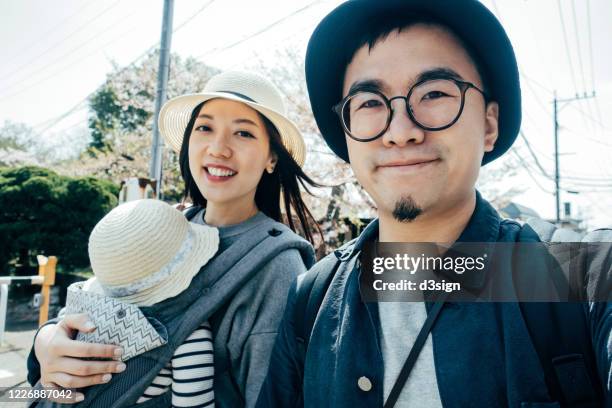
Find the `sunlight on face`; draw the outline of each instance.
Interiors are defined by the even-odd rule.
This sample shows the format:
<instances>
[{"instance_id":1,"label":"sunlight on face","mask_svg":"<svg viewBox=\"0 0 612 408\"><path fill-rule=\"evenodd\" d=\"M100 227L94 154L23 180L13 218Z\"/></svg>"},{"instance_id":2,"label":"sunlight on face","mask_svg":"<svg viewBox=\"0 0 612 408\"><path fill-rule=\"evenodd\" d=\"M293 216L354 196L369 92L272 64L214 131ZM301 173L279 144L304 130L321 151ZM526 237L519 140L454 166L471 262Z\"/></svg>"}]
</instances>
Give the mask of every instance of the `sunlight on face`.
<instances>
[{"instance_id":1,"label":"sunlight on face","mask_svg":"<svg viewBox=\"0 0 612 408\"><path fill-rule=\"evenodd\" d=\"M484 152L492 149L497 133L497 120L488 120L483 95L472 89L467 91L462 115L454 125L442 131L426 131L416 125L407 114L405 101L398 99L392 102L394 113L390 126L381 138L368 142L360 142L346 137L351 166L359 182L372 197L383 214L392 215L399 202L409 199L424 214L431 211L447 211L473 192ZM471 82L481 88L482 84L476 68L466 51L453 34L440 26L417 24L399 32L394 31L384 40L379 41L370 49L366 46L359 49L346 69L343 91L344 96L355 83L366 82L381 84L379 91L389 98L399 95L405 95L420 75L433 70L455 72L462 80Z\"/></svg>"},{"instance_id":2,"label":"sunlight on face","mask_svg":"<svg viewBox=\"0 0 612 408\"><path fill-rule=\"evenodd\" d=\"M222 99L213 99L203 105L194 124L189 142L189 167L197 187L209 203L228 205L242 207L253 202L257 186L267 166L276 161L270 150L269 136L266 130L265 125L258 112L243 103Z\"/></svg>"}]
</instances>

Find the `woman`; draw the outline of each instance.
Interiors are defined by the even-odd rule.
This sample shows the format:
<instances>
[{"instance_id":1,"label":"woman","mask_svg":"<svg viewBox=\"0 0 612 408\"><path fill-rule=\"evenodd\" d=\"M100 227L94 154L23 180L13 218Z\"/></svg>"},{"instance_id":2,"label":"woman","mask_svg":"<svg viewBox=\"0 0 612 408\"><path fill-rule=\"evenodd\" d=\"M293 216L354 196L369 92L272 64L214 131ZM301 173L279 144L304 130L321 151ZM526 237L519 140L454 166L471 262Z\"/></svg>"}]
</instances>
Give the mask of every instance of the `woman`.
<instances>
[{"instance_id":1,"label":"woman","mask_svg":"<svg viewBox=\"0 0 612 408\"><path fill-rule=\"evenodd\" d=\"M202 93L175 98L164 105L159 118L160 129L168 144L178 151L181 171L186 187L185 195L195 206L186 211L187 218L194 222L218 227L220 235L220 252L198 273L185 293L142 311L164 323L170 335L169 345L179 344L205 320L209 320L213 330L215 367L214 388L216 404L221 407L253 406L267 370L269 358L289 287L296 275L305 271L314 261L312 246L292 232L299 227L312 244L313 234L309 221L315 222L301 198L299 185L317 185L301 170L305 155L304 142L295 125L285 117L282 99L277 89L268 81L254 74L228 72L213 77ZM38 333L28 363L29 381L69 388L81 388L106 382L126 367L117 361L86 361L78 358L115 358L121 354L120 348L106 345L84 344L71 340L75 332L95 330L84 315L72 315L42 327ZM89 389L85 395L77 393L77 399L85 397L92 406L122 406L134 404L173 352L161 349L157 354L148 352L127 362L142 368L140 377L125 381L123 392L106 393L103 385ZM137 406L168 406L168 392ZM281 191L288 228L281 223Z\"/></svg>"}]
</instances>

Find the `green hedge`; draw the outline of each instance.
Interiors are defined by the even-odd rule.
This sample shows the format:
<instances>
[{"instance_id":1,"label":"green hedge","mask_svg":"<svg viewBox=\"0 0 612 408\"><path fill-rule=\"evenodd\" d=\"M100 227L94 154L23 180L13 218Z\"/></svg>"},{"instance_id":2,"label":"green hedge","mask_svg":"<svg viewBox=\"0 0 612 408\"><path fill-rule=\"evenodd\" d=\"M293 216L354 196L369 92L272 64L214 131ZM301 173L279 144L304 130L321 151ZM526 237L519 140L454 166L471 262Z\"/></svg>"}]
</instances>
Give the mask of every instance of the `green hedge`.
<instances>
[{"instance_id":1,"label":"green hedge","mask_svg":"<svg viewBox=\"0 0 612 408\"><path fill-rule=\"evenodd\" d=\"M87 247L89 233L98 221L117 204L118 186L106 181L90 177L76 178L62 176L48 169L30 166L16 168L0 168L0 273L5 274L9 272L11 263L17 262L25 266L35 264L35 255L39 254L54 255L58 257L58 265L63 270L68 271L80 268L85 268L89 265Z\"/></svg>"}]
</instances>

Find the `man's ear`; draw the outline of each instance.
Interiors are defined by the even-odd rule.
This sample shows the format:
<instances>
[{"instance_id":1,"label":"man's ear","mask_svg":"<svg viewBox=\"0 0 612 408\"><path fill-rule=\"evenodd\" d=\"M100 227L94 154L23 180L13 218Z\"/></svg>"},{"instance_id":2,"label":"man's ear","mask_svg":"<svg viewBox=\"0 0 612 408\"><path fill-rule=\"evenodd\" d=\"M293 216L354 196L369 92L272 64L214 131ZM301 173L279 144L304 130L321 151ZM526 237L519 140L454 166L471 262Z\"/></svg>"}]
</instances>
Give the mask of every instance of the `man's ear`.
<instances>
[{"instance_id":1,"label":"man's ear","mask_svg":"<svg viewBox=\"0 0 612 408\"><path fill-rule=\"evenodd\" d=\"M491 101L486 105L485 120L484 150L486 152L491 152L494 148L495 143L498 137L499 131L498 127L499 115L499 106L497 102Z\"/></svg>"}]
</instances>

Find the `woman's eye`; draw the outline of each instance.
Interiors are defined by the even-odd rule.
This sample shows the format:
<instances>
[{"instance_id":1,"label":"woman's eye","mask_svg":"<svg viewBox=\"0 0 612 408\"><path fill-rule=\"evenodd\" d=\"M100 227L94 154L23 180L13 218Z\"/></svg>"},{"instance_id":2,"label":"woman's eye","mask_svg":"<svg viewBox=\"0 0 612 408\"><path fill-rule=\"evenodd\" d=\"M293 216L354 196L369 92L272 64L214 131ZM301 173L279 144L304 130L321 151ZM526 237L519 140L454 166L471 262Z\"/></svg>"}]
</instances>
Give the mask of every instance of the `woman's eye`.
<instances>
[{"instance_id":1,"label":"woman's eye","mask_svg":"<svg viewBox=\"0 0 612 408\"><path fill-rule=\"evenodd\" d=\"M200 125L195 128L196 131L205 132L207 132L211 130L211 128L209 126L205 125Z\"/></svg>"},{"instance_id":2,"label":"woman's eye","mask_svg":"<svg viewBox=\"0 0 612 408\"><path fill-rule=\"evenodd\" d=\"M247 131L238 131L237 134L238 135L242 137L249 138L255 138L252 133L251 133Z\"/></svg>"}]
</instances>

